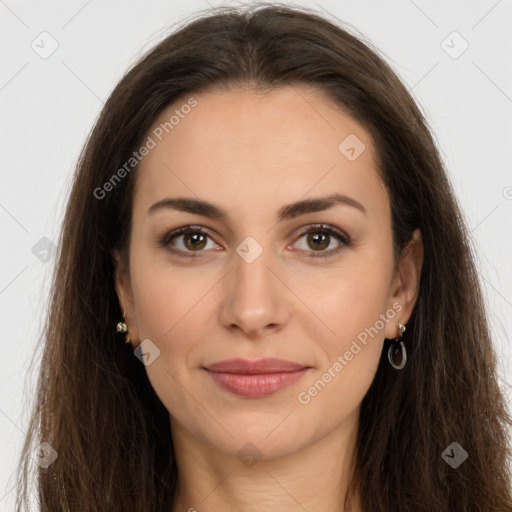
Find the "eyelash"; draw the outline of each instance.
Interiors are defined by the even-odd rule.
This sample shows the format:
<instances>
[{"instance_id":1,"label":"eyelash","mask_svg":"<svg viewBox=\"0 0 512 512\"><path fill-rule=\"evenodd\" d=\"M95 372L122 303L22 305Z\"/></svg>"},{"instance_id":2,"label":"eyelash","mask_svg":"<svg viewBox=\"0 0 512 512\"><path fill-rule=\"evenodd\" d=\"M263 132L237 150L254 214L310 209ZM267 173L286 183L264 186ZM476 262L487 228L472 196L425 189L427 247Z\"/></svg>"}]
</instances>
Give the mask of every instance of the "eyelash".
<instances>
[{"instance_id":1,"label":"eyelash","mask_svg":"<svg viewBox=\"0 0 512 512\"><path fill-rule=\"evenodd\" d=\"M305 251L311 253L306 257L317 258L327 258L339 254L345 248L351 245L351 240L349 236L335 228L325 224L318 224L309 226L299 234L297 241L306 234L313 233L320 233L327 234L336 238L342 243L338 248L327 251ZM192 251L184 251L169 247L170 242L175 238L183 234L195 234L199 233L211 238L209 234L201 228L197 228L193 226L186 226L167 233L159 240L159 245L174 254L194 259L200 257L200 253L205 251L197 251L197 255Z\"/></svg>"}]
</instances>

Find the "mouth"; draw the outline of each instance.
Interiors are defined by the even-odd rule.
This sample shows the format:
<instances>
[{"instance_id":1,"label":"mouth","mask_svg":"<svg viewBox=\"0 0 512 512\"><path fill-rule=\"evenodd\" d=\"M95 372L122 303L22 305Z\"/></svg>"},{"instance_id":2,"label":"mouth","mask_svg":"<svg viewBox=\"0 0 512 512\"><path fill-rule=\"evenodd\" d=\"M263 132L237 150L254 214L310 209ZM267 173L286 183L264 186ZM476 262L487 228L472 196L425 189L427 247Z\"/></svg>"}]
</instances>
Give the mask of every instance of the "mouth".
<instances>
[{"instance_id":1,"label":"mouth","mask_svg":"<svg viewBox=\"0 0 512 512\"><path fill-rule=\"evenodd\" d=\"M219 387L236 395L251 398L265 397L296 383L311 367L298 363L277 359L263 359L255 361L251 361L240 359L233 359L211 364L203 368Z\"/></svg>"}]
</instances>

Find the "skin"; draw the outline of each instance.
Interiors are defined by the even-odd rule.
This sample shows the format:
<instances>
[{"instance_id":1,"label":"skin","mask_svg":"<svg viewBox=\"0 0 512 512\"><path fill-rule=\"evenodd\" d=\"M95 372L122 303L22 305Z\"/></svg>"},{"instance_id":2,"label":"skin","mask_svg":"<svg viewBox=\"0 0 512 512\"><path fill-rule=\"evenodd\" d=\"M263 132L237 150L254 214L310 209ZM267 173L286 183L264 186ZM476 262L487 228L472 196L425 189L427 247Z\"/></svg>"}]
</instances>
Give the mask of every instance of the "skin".
<instances>
[{"instance_id":1,"label":"skin","mask_svg":"<svg viewBox=\"0 0 512 512\"><path fill-rule=\"evenodd\" d=\"M339 512L347 490L350 460L354 453L360 405L375 375L385 339L400 336L395 322L407 323L416 301L423 255L420 231L416 231L410 245L403 251L398 272L394 270L389 196L377 173L374 148L369 135L358 122L334 106L322 93L303 86L289 86L263 94L244 88L193 95L198 103L144 159L138 171L133 206L129 269L115 251L116 288L134 348L147 338L159 348L160 355L146 369L152 385L170 414L172 434L180 477L179 497L172 511L307 511ZM201 366L237 357L253 360L272 356L312 366L298 382L265 398L238 397L220 388ZM298 402L298 394L309 389L363 332L396 304L402 309L380 329L324 388L306 404ZM335 192L351 197L363 205L367 214L342 203L325 210L277 222L276 213L285 203L325 196ZM168 196L209 200L229 212L226 221L168 208L146 214L151 205ZM169 231L185 226L203 227L208 235L198 249L179 234L169 245L199 256L195 259L174 255L158 241ZM351 236L347 246L333 235L323 244L301 232L318 222L330 225ZM350 134L356 134L367 148L352 162L337 147ZM250 264L235 251L248 235L256 239L264 251ZM246 466L236 452L251 442L261 459ZM168 107L153 126L166 121L187 99ZM307 256L321 250L332 255L320 259ZM352 512L362 510L357 498ZM311 235L320 232L313 225Z\"/></svg>"}]
</instances>

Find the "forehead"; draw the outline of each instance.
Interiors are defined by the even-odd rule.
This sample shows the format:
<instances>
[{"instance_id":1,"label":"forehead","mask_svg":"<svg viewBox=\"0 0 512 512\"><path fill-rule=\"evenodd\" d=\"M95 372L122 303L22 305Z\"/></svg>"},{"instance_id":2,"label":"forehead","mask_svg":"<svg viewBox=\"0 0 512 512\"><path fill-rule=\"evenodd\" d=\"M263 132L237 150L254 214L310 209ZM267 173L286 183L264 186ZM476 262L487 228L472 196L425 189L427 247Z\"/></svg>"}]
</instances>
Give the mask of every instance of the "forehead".
<instances>
[{"instance_id":1,"label":"forehead","mask_svg":"<svg viewBox=\"0 0 512 512\"><path fill-rule=\"evenodd\" d=\"M281 204L294 201L305 196L317 196L339 192L356 198L376 214L387 208L387 194L376 170L375 152L370 136L361 124L335 106L321 93L306 87L294 85L263 93L248 89L209 92L187 96L167 107L159 116L148 133L154 146L140 163L137 173L134 202L134 209L146 208L162 198L182 196L207 198L239 212L249 213L251 205L275 203L277 209Z\"/></svg>"}]
</instances>

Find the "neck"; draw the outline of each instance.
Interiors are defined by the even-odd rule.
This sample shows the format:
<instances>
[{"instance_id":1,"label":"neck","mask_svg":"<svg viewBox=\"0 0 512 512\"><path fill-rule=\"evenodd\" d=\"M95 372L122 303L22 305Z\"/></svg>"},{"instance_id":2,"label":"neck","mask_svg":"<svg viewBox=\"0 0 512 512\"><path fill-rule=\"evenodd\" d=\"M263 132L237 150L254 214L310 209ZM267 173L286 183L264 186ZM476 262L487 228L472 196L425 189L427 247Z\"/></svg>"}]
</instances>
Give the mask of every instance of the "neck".
<instances>
[{"instance_id":1,"label":"neck","mask_svg":"<svg viewBox=\"0 0 512 512\"><path fill-rule=\"evenodd\" d=\"M358 427L358 409L338 429L319 441L280 458L273 458L263 453L261 460L242 459L235 454L223 453L199 440L171 418L171 427L179 476L178 493L171 512L215 512L219 510L226 512L266 512L303 510L329 512L344 510L343 505L348 489ZM350 512L361 512L360 498L357 494L351 501ZM246 448L247 452L251 454L251 448Z\"/></svg>"}]
</instances>

